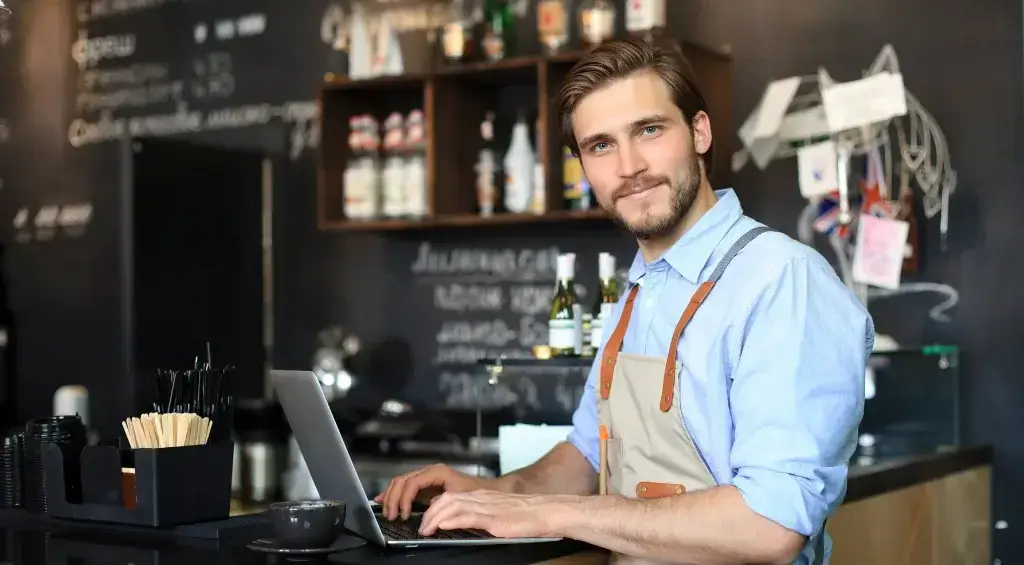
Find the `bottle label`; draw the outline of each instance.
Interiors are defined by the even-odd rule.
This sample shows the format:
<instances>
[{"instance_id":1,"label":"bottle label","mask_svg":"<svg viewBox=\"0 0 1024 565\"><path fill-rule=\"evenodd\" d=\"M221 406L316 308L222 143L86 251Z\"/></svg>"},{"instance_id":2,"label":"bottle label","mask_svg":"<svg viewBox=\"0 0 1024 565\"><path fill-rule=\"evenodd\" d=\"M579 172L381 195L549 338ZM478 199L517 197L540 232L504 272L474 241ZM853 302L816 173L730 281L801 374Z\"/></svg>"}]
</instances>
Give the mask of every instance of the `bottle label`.
<instances>
[{"instance_id":1,"label":"bottle label","mask_svg":"<svg viewBox=\"0 0 1024 565\"><path fill-rule=\"evenodd\" d=\"M627 0L626 11L626 29L630 32L644 31L659 27L664 27L665 23L665 16L666 8L664 0Z\"/></svg>"},{"instance_id":2,"label":"bottle label","mask_svg":"<svg viewBox=\"0 0 1024 565\"><path fill-rule=\"evenodd\" d=\"M488 59L493 60L501 60L504 56L504 50L505 46L503 37L498 33L492 30L488 30L484 38L482 43L484 51Z\"/></svg>"},{"instance_id":3,"label":"bottle label","mask_svg":"<svg viewBox=\"0 0 1024 565\"><path fill-rule=\"evenodd\" d=\"M581 13L581 35L587 43L595 45L599 44L613 36L615 16L614 12L607 11L603 9L589 9Z\"/></svg>"},{"instance_id":4,"label":"bottle label","mask_svg":"<svg viewBox=\"0 0 1024 565\"><path fill-rule=\"evenodd\" d=\"M595 318L592 322L591 327L590 340L590 344L595 350L601 346L603 335L603 321L599 318Z\"/></svg>"},{"instance_id":5,"label":"bottle label","mask_svg":"<svg viewBox=\"0 0 1024 565\"><path fill-rule=\"evenodd\" d=\"M458 23L452 23L445 26L443 36L443 47L446 57L453 59L461 59L464 54L464 43L465 39L462 25Z\"/></svg>"},{"instance_id":6,"label":"bottle label","mask_svg":"<svg viewBox=\"0 0 1024 565\"><path fill-rule=\"evenodd\" d=\"M575 349L577 342L577 324L575 320L549 320L549 335L548 346L554 349Z\"/></svg>"},{"instance_id":7,"label":"bottle label","mask_svg":"<svg viewBox=\"0 0 1024 565\"><path fill-rule=\"evenodd\" d=\"M568 148L565 148L563 154L563 198L567 200L574 200L579 199L582 195L582 189L583 171L578 159L572 155Z\"/></svg>"},{"instance_id":8,"label":"bottle label","mask_svg":"<svg viewBox=\"0 0 1024 565\"><path fill-rule=\"evenodd\" d=\"M538 7L538 31L541 36L550 36L559 37L566 34L566 16L563 4L561 0L541 2Z\"/></svg>"}]
</instances>

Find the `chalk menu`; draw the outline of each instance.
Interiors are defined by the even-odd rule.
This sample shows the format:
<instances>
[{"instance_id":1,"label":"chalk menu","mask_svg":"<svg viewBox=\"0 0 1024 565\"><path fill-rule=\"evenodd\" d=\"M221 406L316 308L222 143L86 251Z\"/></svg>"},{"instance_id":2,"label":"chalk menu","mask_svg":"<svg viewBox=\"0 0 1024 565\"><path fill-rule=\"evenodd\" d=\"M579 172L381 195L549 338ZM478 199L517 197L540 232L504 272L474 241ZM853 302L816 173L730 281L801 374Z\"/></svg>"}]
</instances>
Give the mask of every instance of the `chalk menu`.
<instances>
[{"instance_id":1,"label":"chalk menu","mask_svg":"<svg viewBox=\"0 0 1024 565\"><path fill-rule=\"evenodd\" d=\"M462 407L515 405L525 413L567 416L578 403L588 369L506 369L497 386L486 385L486 372L478 360L502 357L509 359L531 358L531 347L548 343L547 321L555 282L555 259L559 253L572 252L577 254L576 288L584 306L589 308L596 295L598 252L607 251L617 256L620 270L627 269L636 245L615 235L614 228L603 227L589 235L579 230L554 229L542 239L524 230L521 235L500 237L476 236L472 242L440 236L429 240L393 242L389 249L396 264L402 261L411 280L397 281L387 289L392 295L389 317L392 327L405 327L417 361L417 381L436 388L443 406Z\"/></svg>"},{"instance_id":2,"label":"chalk menu","mask_svg":"<svg viewBox=\"0 0 1024 565\"><path fill-rule=\"evenodd\" d=\"M319 81L328 70L327 52L331 50L321 36L321 20L327 11L323 4L317 14L305 2L301 11L289 12L290 3L263 1L167 0L94 0L78 2L74 13L75 30L69 52L74 62L67 141L72 148L84 147L124 136L164 136L233 130L281 123L292 130L289 152L293 160L318 145L316 92Z\"/></svg>"}]
</instances>

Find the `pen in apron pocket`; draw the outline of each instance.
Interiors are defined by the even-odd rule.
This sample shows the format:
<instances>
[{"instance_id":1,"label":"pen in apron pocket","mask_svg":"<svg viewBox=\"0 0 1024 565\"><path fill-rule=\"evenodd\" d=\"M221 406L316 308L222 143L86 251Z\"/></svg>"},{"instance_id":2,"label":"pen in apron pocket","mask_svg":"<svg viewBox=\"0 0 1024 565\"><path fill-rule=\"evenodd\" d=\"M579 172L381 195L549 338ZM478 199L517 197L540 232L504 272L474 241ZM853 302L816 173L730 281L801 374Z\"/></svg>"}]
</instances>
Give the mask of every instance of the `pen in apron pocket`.
<instances>
[{"instance_id":1,"label":"pen in apron pocket","mask_svg":"<svg viewBox=\"0 0 1024 565\"><path fill-rule=\"evenodd\" d=\"M608 464L608 446L609 434L606 426L602 424L599 428L599 478L598 493L601 495L607 495Z\"/></svg>"}]
</instances>

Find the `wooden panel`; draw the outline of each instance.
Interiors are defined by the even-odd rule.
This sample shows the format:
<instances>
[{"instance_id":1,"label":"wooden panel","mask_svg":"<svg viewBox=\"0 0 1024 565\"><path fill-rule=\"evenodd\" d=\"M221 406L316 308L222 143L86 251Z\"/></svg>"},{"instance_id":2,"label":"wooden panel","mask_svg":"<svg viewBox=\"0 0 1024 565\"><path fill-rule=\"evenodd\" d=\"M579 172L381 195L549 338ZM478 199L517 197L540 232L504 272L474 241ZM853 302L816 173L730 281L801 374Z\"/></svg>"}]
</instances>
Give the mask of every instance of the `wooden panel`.
<instances>
[{"instance_id":1,"label":"wooden panel","mask_svg":"<svg viewBox=\"0 0 1024 565\"><path fill-rule=\"evenodd\" d=\"M990 499L991 467L981 467L843 506L827 524L834 543L832 565L974 565L990 564Z\"/></svg>"}]
</instances>

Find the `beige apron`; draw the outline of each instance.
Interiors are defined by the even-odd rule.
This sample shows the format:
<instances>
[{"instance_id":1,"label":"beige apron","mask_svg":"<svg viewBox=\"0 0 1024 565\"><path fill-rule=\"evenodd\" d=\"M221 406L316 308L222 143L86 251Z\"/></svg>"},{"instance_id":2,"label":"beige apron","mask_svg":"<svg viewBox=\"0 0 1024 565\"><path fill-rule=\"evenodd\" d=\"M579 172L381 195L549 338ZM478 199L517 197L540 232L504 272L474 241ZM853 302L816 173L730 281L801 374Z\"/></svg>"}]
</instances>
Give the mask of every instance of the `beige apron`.
<instances>
[{"instance_id":1,"label":"beige apron","mask_svg":"<svg viewBox=\"0 0 1024 565\"><path fill-rule=\"evenodd\" d=\"M697 449L685 425L680 402L676 399L677 353L679 341L685 328L732 260L749 242L770 228L758 227L744 234L725 254L708 280L698 287L677 323L668 348L668 359L620 352L639 287L635 284L630 290L617 325L607 341L601 361L599 395L599 420L608 432L607 459L607 482L610 493L644 499L679 495L716 486L716 481ZM613 554L609 562L619 565L637 565L655 562L620 554ZM824 557L819 552L818 563Z\"/></svg>"}]
</instances>

